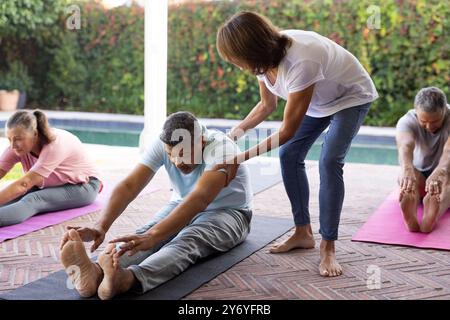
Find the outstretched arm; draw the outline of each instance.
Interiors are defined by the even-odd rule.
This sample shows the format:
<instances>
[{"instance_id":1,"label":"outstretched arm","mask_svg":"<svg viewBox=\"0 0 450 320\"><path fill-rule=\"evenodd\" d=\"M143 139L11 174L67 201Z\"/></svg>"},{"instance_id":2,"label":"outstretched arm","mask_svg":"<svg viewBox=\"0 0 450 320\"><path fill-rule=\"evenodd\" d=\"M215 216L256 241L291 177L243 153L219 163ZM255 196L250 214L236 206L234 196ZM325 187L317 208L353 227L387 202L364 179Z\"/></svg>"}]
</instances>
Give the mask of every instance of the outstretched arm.
<instances>
[{"instance_id":1,"label":"outstretched arm","mask_svg":"<svg viewBox=\"0 0 450 320\"><path fill-rule=\"evenodd\" d=\"M128 242L121 246L121 250L119 256L129 250L132 255L138 251L151 249L157 244L180 231L186 225L199 213L205 210L209 204L213 201L225 185L226 177L226 173L219 171L205 171L199 180L194 190L164 219L158 223L142 235L132 235L118 238L111 241L112 243L121 242Z\"/></svg>"},{"instance_id":2,"label":"outstretched arm","mask_svg":"<svg viewBox=\"0 0 450 320\"><path fill-rule=\"evenodd\" d=\"M276 109L277 105L277 97L268 90L263 81L258 81L259 85L260 96L260 100L257 104L240 124L234 128L230 133L230 137L234 140L239 139L248 130L254 128L263 121Z\"/></svg>"},{"instance_id":3,"label":"outstretched arm","mask_svg":"<svg viewBox=\"0 0 450 320\"><path fill-rule=\"evenodd\" d=\"M83 241L87 242L94 241L93 245L91 247L91 252L95 251L101 244L104 241L105 235L113 223L123 212L129 204L131 202L135 199L146 185L150 182L154 175L154 172L148 167L142 164L138 164L130 174L115 187L107 204L105 209L104 209L98 222L92 227L78 227L68 226L67 229L76 229ZM66 232L61 241L60 248L62 248L69 239L69 233Z\"/></svg>"},{"instance_id":4,"label":"outstretched arm","mask_svg":"<svg viewBox=\"0 0 450 320\"><path fill-rule=\"evenodd\" d=\"M126 208L139 194L154 176L154 172L148 167L142 164L138 164L130 174L115 187L107 204L105 209L104 209L100 219L95 225L106 232L110 228L113 223L123 212Z\"/></svg>"},{"instance_id":5,"label":"outstretched arm","mask_svg":"<svg viewBox=\"0 0 450 320\"><path fill-rule=\"evenodd\" d=\"M401 201L404 193L407 193L415 191L417 186L415 171L413 164L413 153L415 145L415 139L413 133L406 132L400 131L402 132L397 132L396 137L399 159L399 163L402 169L400 180L400 196L399 200Z\"/></svg>"},{"instance_id":6,"label":"outstretched arm","mask_svg":"<svg viewBox=\"0 0 450 320\"><path fill-rule=\"evenodd\" d=\"M448 182L448 178L450 170L450 139L449 137L443 149L443 153L441 157L438 165L430 176L426 181L426 186L425 190L430 193L434 195L439 195L442 191L444 184Z\"/></svg>"},{"instance_id":7,"label":"outstretched arm","mask_svg":"<svg viewBox=\"0 0 450 320\"><path fill-rule=\"evenodd\" d=\"M41 186L44 180L42 176L30 170L29 172L19 179L12 183L2 190L0 192L0 206L5 204L25 194L32 188L35 186Z\"/></svg>"},{"instance_id":8,"label":"outstretched arm","mask_svg":"<svg viewBox=\"0 0 450 320\"><path fill-rule=\"evenodd\" d=\"M306 113L312 98L314 90L314 84L301 91L295 92L289 94L286 105L281 126L279 130L255 146L246 151L226 160L226 163L217 165L214 169L224 169L228 172L227 185L235 178L239 165L239 164L256 156L258 156L270 151L282 145L292 138L299 127Z\"/></svg>"}]
</instances>

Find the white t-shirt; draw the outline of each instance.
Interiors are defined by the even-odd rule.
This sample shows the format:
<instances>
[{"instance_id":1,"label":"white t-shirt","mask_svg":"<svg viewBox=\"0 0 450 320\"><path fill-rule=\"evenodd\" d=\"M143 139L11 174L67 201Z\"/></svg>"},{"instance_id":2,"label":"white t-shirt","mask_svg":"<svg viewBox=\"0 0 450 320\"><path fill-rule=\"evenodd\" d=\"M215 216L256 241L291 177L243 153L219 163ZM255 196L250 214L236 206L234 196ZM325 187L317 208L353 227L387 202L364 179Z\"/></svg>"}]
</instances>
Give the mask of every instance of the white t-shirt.
<instances>
[{"instance_id":1,"label":"white t-shirt","mask_svg":"<svg viewBox=\"0 0 450 320\"><path fill-rule=\"evenodd\" d=\"M142 156L140 163L147 166L155 173L163 164L169 176L173 191L171 201L180 203L190 192L194 190L197 183L204 171L211 170L216 164L223 163L229 156L239 154L240 151L238 146L222 132L213 130L209 130L203 126L206 139L206 143L201 161L192 172L188 174L184 174L170 161L168 156L164 149L164 145L162 141L158 139L153 140ZM253 194L250 182L249 170L244 163L239 166L236 176L227 187L223 188L206 210L213 210L222 208L241 209L252 209L253 204L252 202Z\"/></svg>"},{"instance_id":2,"label":"white t-shirt","mask_svg":"<svg viewBox=\"0 0 450 320\"><path fill-rule=\"evenodd\" d=\"M258 80L263 81L268 89L274 94L286 100L289 93L301 91L315 83L314 93L306 114L317 118L329 116L344 109L372 102L378 97L377 91L368 73L354 55L331 40L312 31L294 30L287 30L280 32L293 39L292 45L287 51L286 55L279 64L277 78L273 86L265 75L257 75Z\"/></svg>"}]
</instances>

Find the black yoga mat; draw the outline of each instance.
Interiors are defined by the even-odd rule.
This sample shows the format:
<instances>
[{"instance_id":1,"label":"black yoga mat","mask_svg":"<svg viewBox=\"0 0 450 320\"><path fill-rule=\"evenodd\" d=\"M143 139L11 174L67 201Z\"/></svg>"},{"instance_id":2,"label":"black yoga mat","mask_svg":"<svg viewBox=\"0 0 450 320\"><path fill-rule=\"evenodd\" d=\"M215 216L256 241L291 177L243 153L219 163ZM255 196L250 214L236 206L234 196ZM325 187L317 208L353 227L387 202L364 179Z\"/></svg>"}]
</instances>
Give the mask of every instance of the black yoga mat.
<instances>
[{"instance_id":1,"label":"black yoga mat","mask_svg":"<svg viewBox=\"0 0 450 320\"><path fill-rule=\"evenodd\" d=\"M201 260L176 277L152 290L142 295L129 293L115 298L117 299L148 300L177 300L182 298L231 267L265 246L288 231L293 227L293 220L253 215L250 234L245 241L228 252L212 256ZM64 270L60 270L46 277L33 282L0 296L0 299L11 300L83 300L75 289L68 289L68 278ZM281 176L278 170L261 171L256 165L249 165L250 173L251 173L253 192L258 193L276 184L281 181Z\"/></svg>"},{"instance_id":2,"label":"black yoga mat","mask_svg":"<svg viewBox=\"0 0 450 320\"><path fill-rule=\"evenodd\" d=\"M241 261L265 246L272 241L285 233L293 227L293 221L290 219L284 219L260 216L254 215L252 220L251 231L247 239L241 244L226 253L220 254L201 260L173 279L142 295L137 295L129 293L115 298L117 299L150 300L177 300L182 298L202 285L230 268L237 263ZM77 300L84 299L79 296L76 290L67 288L67 275L63 269L46 277L33 282L0 296L1 299L12 300ZM89 299L98 299L95 297Z\"/></svg>"}]
</instances>

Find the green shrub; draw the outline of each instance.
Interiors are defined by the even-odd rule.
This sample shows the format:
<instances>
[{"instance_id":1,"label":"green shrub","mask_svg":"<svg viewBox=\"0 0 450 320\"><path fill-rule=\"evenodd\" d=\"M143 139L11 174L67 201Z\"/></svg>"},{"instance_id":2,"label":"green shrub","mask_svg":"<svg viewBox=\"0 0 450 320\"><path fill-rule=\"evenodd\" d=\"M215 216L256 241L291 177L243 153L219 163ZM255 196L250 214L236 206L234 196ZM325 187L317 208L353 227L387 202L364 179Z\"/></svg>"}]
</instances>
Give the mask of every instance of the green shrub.
<instances>
[{"instance_id":1,"label":"green shrub","mask_svg":"<svg viewBox=\"0 0 450 320\"><path fill-rule=\"evenodd\" d=\"M365 124L376 125L394 125L400 116L410 109L416 92L424 86L434 85L442 88L449 96L450 41L449 37L450 25L450 8L445 2L420 0L412 1L401 1L387 0L376 4L380 6L381 14L381 29L368 29L367 21L371 14L367 9L374 3L370 0L350 1L255 0L236 2L218 2L172 7L169 16L169 62L168 103L170 112L184 108L206 117L222 117L242 119L259 100L258 87L255 77L245 74L233 66L220 60L215 49L215 36L220 24L233 14L244 9L258 12L266 16L282 29L295 28L315 31L330 38L350 51L358 58L371 75L381 97L373 104ZM284 102L280 100L279 106L270 119L282 119Z\"/></svg>"},{"instance_id":2,"label":"green shrub","mask_svg":"<svg viewBox=\"0 0 450 320\"><path fill-rule=\"evenodd\" d=\"M28 74L27 66L18 61L14 61L9 67L8 71L0 73L0 90L4 90L9 91L18 90L22 92L25 92L31 89L33 84L33 80L31 78Z\"/></svg>"},{"instance_id":3,"label":"green shrub","mask_svg":"<svg viewBox=\"0 0 450 320\"><path fill-rule=\"evenodd\" d=\"M194 112L197 116L243 119L259 100L258 86L254 76L244 73L220 59L215 47L216 31L225 20L238 11L251 10L264 14L282 29L293 28L315 31L335 41L346 48L358 58L371 75L380 95L379 99L374 103L366 120L366 124L381 126L394 125L400 116L412 107L414 96L420 88L432 85L439 87L449 96L450 68L450 7L445 2L434 0L387 0L374 3L370 0L317 0L313 1L295 0L250 0L246 1L219 1L171 6L169 10L168 84L167 95L169 112L183 109ZM85 111L143 114L144 84L144 10L138 6L124 7L107 10L100 5L86 0L75 2L81 7L82 25L80 30L66 30L65 23L68 14L63 11L69 0L2 0L0 4L0 61L11 61L19 59L27 66L34 83L31 100L36 107ZM381 9L381 29L368 29L367 22L371 14L367 9L375 3ZM269 119L278 120L282 119L284 102L280 99L279 106ZM0 64L0 72L5 72L7 68Z\"/></svg>"}]
</instances>

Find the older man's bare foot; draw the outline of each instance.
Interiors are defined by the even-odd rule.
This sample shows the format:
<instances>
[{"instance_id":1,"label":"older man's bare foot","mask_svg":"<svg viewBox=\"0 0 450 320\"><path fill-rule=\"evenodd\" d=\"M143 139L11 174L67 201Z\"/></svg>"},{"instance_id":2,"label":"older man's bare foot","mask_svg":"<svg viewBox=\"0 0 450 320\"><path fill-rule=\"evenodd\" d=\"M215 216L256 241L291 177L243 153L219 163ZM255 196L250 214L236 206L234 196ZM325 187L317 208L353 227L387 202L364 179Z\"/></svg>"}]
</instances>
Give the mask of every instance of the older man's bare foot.
<instances>
[{"instance_id":1,"label":"older man's bare foot","mask_svg":"<svg viewBox=\"0 0 450 320\"><path fill-rule=\"evenodd\" d=\"M440 206L439 197L438 195L427 195L424 199L424 211L423 216L422 223L420 228L422 232L426 233L430 233L433 229L437 221L439 213Z\"/></svg>"},{"instance_id":2,"label":"older man's bare foot","mask_svg":"<svg viewBox=\"0 0 450 320\"><path fill-rule=\"evenodd\" d=\"M342 268L336 259L335 252L335 248L334 241L330 241L322 240L320 246L320 253L321 261L319 265L319 269L320 275L327 277L333 277L338 276L342 274Z\"/></svg>"},{"instance_id":3,"label":"older man's bare foot","mask_svg":"<svg viewBox=\"0 0 450 320\"><path fill-rule=\"evenodd\" d=\"M100 299L104 300L108 300L119 294L126 292L131 289L133 285L135 280L134 275L130 270L126 269L120 267L118 260L114 255L117 251L114 244L109 244L103 253L99 256L98 261L99 265L102 267L104 274L103 280L100 285L98 289L98 295Z\"/></svg>"},{"instance_id":4,"label":"older man's bare foot","mask_svg":"<svg viewBox=\"0 0 450 320\"><path fill-rule=\"evenodd\" d=\"M64 266L69 277L76 289L82 297L89 297L95 295L98 287L102 279L103 272L99 266L91 261L87 255L84 245L77 231L73 230L69 230L69 241L65 243L60 253L60 261Z\"/></svg>"},{"instance_id":5,"label":"older man's bare foot","mask_svg":"<svg viewBox=\"0 0 450 320\"><path fill-rule=\"evenodd\" d=\"M404 194L400 204L404 221L406 226L410 232L416 232L420 231L420 227L418 223L417 217L418 195L409 192Z\"/></svg>"},{"instance_id":6,"label":"older man's bare foot","mask_svg":"<svg viewBox=\"0 0 450 320\"><path fill-rule=\"evenodd\" d=\"M289 251L296 248L309 249L314 248L315 244L314 238L312 232L311 226L309 224L301 227L296 227L294 234L286 240L280 243L274 245L269 251L271 253L281 253Z\"/></svg>"}]
</instances>

